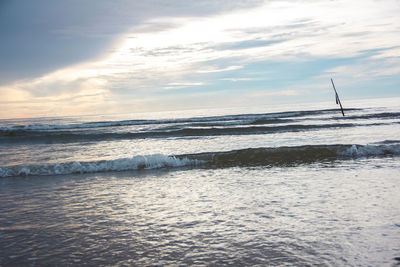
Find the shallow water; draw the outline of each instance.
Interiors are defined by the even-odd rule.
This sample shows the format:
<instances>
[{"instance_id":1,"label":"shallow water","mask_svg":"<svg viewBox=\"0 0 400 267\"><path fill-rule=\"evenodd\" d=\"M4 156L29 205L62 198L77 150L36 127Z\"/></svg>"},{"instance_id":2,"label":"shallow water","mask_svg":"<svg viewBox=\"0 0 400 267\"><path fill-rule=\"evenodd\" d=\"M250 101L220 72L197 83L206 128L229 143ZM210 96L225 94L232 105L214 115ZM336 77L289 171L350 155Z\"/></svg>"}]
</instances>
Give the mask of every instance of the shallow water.
<instances>
[{"instance_id":1,"label":"shallow water","mask_svg":"<svg viewBox=\"0 0 400 267\"><path fill-rule=\"evenodd\" d=\"M396 256L400 256L400 196L399 191L400 175L398 158L387 158L305 165L295 167L251 168L183 169L172 171L141 171L63 176L53 176L18 178L5 178L1 179L0 209L1 215L0 264L5 265L53 265L76 264L105 265L279 265L317 265L378 266L394 264Z\"/></svg>"},{"instance_id":2,"label":"shallow water","mask_svg":"<svg viewBox=\"0 0 400 267\"><path fill-rule=\"evenodd\" d=\"M0 266L31 265L100 265L133 266L193 265L278 266L390 266L400 263L396 260L400 255L400 101L394 99L375 102L362 101L347 103L346 118L335 109L326 109L325 104L300 107L254 107L250 109L232 109L88 117L0 120Z\"/></svg>"}]
</instances>

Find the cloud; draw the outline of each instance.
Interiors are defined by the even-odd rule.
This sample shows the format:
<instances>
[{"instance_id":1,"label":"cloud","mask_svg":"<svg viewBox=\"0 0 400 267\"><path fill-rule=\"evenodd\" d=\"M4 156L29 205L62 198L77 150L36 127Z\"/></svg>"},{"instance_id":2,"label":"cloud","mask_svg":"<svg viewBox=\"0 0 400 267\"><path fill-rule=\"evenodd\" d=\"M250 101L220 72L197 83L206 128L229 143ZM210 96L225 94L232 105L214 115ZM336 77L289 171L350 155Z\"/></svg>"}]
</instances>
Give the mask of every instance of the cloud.
<instances>
[{"instance_id":1,"label":"cloud","mask_svg":"<svg viewBox=\"0 0 400 267\"><path fill-rule=\"evenodd\" d=\"M381 14L382 10L381 6L372 1L362 2L367 8L357 12L353 10L359 9L360 3L350 4L346 1L337 1L333 2L315 2L290 4L286 2L272 2L256 9L249 9L244 11L198 19L188 18L179 18L177 24L182 26L155 33L136 34L134 39L127 39L115 54L109 59L115 65L123 65L129 62L136 62L134 68L142 69L164 67L175 67L179 65L191 65L198 68L198 63L203 63L205 67L195 72L201 73L223 71L234 69L217 68L207 63L219 60L230 60L244 64L248 62L267 60L289 60L314 57L354 57L362 54L365 50L375 48L383 48L394 45L400 38L396 33L396 26L399 22L394 20L395 14L386 8L382 8L391 15L383 18ZM385 25L376 28L378 22ZM268 30L253 30L263 28ZM231 66L240 66L235 63ZM377 45L376 40L381 40Z\"/></svg>"},{"instance_id":2,"label":"cloud","mask_svg":"<svg viewBox=\"0 0 400 267\"><path fill-rule=\"evenodd\" d=\"M342 80L347 80L347 84L354 84L358 80L367 81L371 81L387 76L391 76L400 75L400 54L396 54L400 51L399 47L392 47L390 48L380 49L376 49L369 51L365 51L364 56L358 59L351 62L334 67L325 71L324 77L332 76L341 77Z\"/></svg>"},{"instance_id":3,"label":"cloud","mask_svg":"<svg viewBox=\"0 0 400 267\"><path fill-rule=\"evenodd\" d=\"M246 81L259 81L264 79L256 78L245 78L241 77L243 78L223 78L220 80L227 81L235 82Z\"/></svg>"},{"instance_id":4,"label":"cloud","mask_svg":"<svg viewBox=\"0 0 400 267\"><path fill-rule=\"evenodd\" d=\"M78 14L68 18L62 18L76 9L66 8L65 15L57 8L54 17L61 14L61 22L49 26L47 17L33 29L31 38L35 40L26 55L26 70L30 74L22 81L4 82L2 92L10 97L12 91L25 103L45 100L66 107L81 100L96 98L96 105L91 104L87 111L107 105L108 110L120 110L115 105L146 107L145 102L151 99L151 103L158 101L161 107L175 104L162 104L164 100L177 102L179 98L165 98L169 94L186 92L185 100L180 105L190 102L188 98L215 91L219 94L260 90L265 87L270 92L263 92L259 97L297 96L295 87L287 87L289 82L301 79L314 82L333 74L344 77L378 77L398 74L400 36L398 32L400 25L398 18L400 8L397 0L388 0L384 3L372 0L360 1L264 1L239 1L234 4L230 1L182 1L172 4L162 1L151 1L147 2L119 0L115 2L103 1L96 2L98 6L91 10L95 2L85 2ZM0 70L10 63L12 71L21 63L12 62L12 55L0 64ZM30 18L36 21L41 13L36 8ZM322 61L336 61L332 66L318 65ZM50 11L55 5L43 0L48 6L44 11ZM13 38L21 43L29 43L28 39ZM295 63L304 67L298 69L291 67ZM9 54L16 55L21 46ZM311 75L315 76L315 80L307 79ZM50 111L54 111L56 106L52 104ZM73 50L78 54L71 58ZM268 86L260 82L268 80ZM58 40L52 45L53 37ZM348 59L344 64L340 59ZM311 69L309 62L315 63ZM80 17L87 14L86 20ZM267 72L269 77L262 77ZM44 54L46 59L40 61ZM37 72L33 66L38 65Z\"/></svg>"},{"instance_id":5,"label":"cloud","mask_svg":"<svg viewBox=\"0 0 400 267\"><path fill-rule=\"evenodd\" d=\"M299 91L293 90L277 90L277 91L259 92L250 93L245 96L255 98L261 97L276 96L295 96L300 95Z\"/></svg>"},{"instance_id":6,"label":"cloud","mask_svg":"<svg viewBox=\"0 0 400 267\"><path fill-rule=\"evenodd\" d=\"M242 66L232 65L234 66L230 66L223 68L219 68L211 67L207 69L198 70L197 72L200 73L208 73L223 72L235 70L241 69L244 67Z\"/></svg>"},{"instance_id":7,"label":"cloud","mask_svg":"<svg viewBox=\"0 0 400 267\"><path fill-rule=\"evenodd\" d=\"M195 86L200 86L205 84L201 82L185 82L177 83L179 82L175 82L173 83L168 83L167 86L166 86L162 88L167 90L176 89L180 89Z\"/></svg>"},{"instance_id":8,"label":"cloud","mask_svg":"<svg viewBox=\"0 0 400 267\"><path fill-rule=\"evenodd\" d=\"M110 97L110 93L107 87L107 81L97 76L98 73L88 69L85 65L81 65L56 71L34 79L23 80L4 86L0 86L0 94L3 98L0 102L0 117L19 117L44 116L52 116L68 114L91 113L100 110Z\"/></svg>"},{"instance_id":9,"label":"cloud","mask_svg":"<svg viewBox=\"0 0 400 267\"><path fill-rule=\"evenodd\" d=\"M189 0L177 0L172 4L168 1L151 0L143 1L116 0L112 1L104 0L74 0L64 1L42 0L30 1L15 0L11 1L1 1L0 12L0 35L2 39L0 46L0 84L6 84L20 79L37 77L60 68L71 66L89 60L95 60L112 50L119 37L135 26L138 31L160 31L177 26L168 22L169 18L184 16L199 17L235 9L252 7L260 4L260 0L237 1L233 2L225 0L207 0L203 1ZM164 16L164 21L160 23L152 23L151 20Z\"/></svg>"}]
</instances>

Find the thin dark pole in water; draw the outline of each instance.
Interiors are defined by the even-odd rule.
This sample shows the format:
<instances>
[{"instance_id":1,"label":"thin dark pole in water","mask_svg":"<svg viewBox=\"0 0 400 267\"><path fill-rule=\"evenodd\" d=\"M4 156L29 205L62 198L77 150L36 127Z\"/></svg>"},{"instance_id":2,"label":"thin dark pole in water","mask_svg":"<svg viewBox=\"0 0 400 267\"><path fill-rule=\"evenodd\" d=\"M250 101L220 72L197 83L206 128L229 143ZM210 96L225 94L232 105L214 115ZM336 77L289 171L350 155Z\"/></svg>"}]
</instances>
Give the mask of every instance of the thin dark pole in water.
<instances>
[{"instance_id":1,"label":"thin dark pole in water","mask_svg":"<svg viewBox=\"0 0 400 267\"><path fill-rule=\"evenodd\" d=\"M342 115L345 116L343 108L338 95L336 89L332 78L331 77L331 82L333 86L334 92L335 90L336 104L339 104L341 109Z\"/></svg>"}]
</instances>

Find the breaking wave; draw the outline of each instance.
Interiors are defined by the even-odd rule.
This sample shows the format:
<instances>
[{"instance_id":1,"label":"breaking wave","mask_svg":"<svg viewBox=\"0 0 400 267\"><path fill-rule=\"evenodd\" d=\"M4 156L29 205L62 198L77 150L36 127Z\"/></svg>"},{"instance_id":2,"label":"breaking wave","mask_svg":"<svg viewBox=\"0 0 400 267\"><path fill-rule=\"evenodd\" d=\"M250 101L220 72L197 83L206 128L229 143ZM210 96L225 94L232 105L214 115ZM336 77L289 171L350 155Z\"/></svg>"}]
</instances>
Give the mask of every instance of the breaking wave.
<instances>
[{"instance_id":1,"label":"breaking wave","mask_svg":"<svg viewBox=\"0 0 400 267\"><path fill-rule=\"evenodd\" d=\"M21 165L6 167L0 167L0 177L17 176L24 176L33 175L37 176L66 174L83 173L108 172L109 171L122 171L146 169L153 169L169 167L177 167L188 166L197 164L197 160L191 160L187 158L179 158L172 156L168 156L157 154L156 155L140 156L136 156L132 158L125 158L113 160L107 160L88 162L68 162L51 164L33 165Z\"/></svg>"},{"instance_id":2,"label":"breaking wave","mask_svg":"<svg viewBox=\"0 0 400 267\"><path fill-rule=\"evenodd\" d=\"M180 167L194 167L211 168L264 166L268 167L281 166L292 166L322 162L370 157L387 157L400 155L400 141L389 140L379 144L369 145L310 145L290 147L262 148L251 148L231 151L176 155L177 156L156 155L138 156L113 160L107 160L88 162L68 162L51 164L33 165L21 165L0 167L0 177L21 176L33 175L38 176L83 173L90 173L116 171L129 171L145 169L173 168Z\"/></svg>"}]
</instances>

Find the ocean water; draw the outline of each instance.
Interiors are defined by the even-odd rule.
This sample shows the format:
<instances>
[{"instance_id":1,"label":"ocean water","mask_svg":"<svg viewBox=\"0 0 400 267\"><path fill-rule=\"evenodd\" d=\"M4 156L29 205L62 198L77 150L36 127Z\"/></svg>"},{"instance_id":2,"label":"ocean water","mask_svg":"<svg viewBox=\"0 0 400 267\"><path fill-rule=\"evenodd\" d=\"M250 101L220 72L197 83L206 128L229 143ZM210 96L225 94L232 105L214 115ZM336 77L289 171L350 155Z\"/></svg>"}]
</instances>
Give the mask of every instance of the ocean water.
<instances>
[{"instance_id":1,"label":"ocean water","mask_svg":"<svg viewBox=\"0 0 400 267\"><path fill-rule=\"evenodd\" d=\"M73 117L0 120L0 265L81 265L158 266L181 265L294 266L392 266L400 263L400 98L351 101L344 102L346 117L342 116L334 103L199 110L153 113Z\"/></svg>"}]
</instances>

